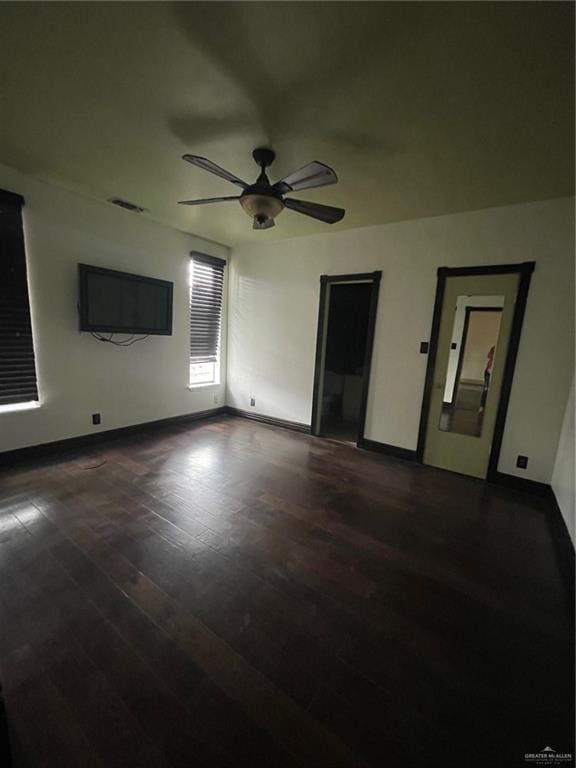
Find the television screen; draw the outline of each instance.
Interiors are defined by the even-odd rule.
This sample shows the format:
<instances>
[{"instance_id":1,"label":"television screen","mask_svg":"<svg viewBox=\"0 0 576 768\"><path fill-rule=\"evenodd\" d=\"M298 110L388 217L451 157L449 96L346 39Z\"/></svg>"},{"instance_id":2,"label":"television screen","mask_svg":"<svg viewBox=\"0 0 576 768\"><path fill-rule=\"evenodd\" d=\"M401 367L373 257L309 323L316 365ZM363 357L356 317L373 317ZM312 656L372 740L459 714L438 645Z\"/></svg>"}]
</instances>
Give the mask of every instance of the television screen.
<instances>
[{"instance_id":1,"label":"television screen","mask_svg":"<svg viewBox=\"0 0 576 768\"><path fill-rule=\"evenodd\" d=\"M83 264L79 264L80 311L80 330L93 332L172 335L172 309L173 283L156 279Z\"/></svg>"}]
</instances>

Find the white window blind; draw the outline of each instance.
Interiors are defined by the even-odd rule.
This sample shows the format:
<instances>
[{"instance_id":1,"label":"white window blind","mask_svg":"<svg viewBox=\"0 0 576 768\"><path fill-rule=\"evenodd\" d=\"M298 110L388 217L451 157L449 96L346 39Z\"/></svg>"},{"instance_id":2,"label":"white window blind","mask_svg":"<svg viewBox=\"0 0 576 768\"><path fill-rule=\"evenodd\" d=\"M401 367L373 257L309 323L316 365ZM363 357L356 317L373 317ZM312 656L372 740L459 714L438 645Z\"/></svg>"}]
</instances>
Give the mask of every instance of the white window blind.
<instances>
[{"instance_id":1,"label":"white window blind","mask_svg":"<svg viewBox=\"0 0 576 768\"><path fill-rule=\"evenodd\" d=\"M0 189L0 406L37 401L38 395L27 280L25 247L22 220L22 207L24 203L23 197Z\"/></svg>"},{"instance_id":2,"label":"white window blind","mask_svg":"<svg viewBox=\"0 0 576 768\"><path fill-rule=\"evenodd\" d=\"M217 377L220 347L222 308L225 260L195 252L191 256L190 323L190 384L214 383Z\"/></svg>"}]
</instances>

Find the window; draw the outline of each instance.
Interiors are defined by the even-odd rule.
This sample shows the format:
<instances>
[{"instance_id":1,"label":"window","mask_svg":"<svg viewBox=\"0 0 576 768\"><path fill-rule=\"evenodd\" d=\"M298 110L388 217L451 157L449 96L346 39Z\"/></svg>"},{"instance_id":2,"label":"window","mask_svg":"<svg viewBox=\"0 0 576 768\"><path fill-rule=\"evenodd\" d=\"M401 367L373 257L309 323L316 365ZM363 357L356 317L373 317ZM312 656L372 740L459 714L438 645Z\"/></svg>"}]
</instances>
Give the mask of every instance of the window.
<instances>
[{"instance_id":1,"label":"window","mask_svg":"<svg viewBox=\"0 0 576 768\"><path fill-rule=\"evenodd\" d=\"M220 349L221 321L225 261L205 254L193 252L190 268L190 386L219 383Z\"/></svg>"},{"instance_id":2,"label":"window","mask_svg":"<svg viewBox=\"0 0 576 768\"><path fill-rule=\"evenodd\" d=\"M29 304L25 251L22 218L22 208L24 201L21 196L0 189L0 409L38 401L37 383Z\"/></svg>"}]
</instances>

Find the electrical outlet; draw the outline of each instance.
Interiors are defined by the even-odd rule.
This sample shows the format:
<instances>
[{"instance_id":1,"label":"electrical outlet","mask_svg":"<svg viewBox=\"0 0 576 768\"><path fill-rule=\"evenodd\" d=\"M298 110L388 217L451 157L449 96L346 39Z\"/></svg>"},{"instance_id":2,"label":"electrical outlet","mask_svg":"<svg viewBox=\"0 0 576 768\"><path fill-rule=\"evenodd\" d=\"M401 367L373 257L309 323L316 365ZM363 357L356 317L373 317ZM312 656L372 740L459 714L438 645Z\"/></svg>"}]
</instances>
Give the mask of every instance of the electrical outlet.
<instances>
[{"instance_id":1,"label":"electrical outlet","mask_svg":"<svg viewBox=\"0 0 576 768\"><path fill-rule=\"evenodd\" d=\"M424 341L420 343L420 353L423 354L427 354L429 350L429 342Z\"/></svg>"},{"instance_id":2,"label":"electrical outlet","mask_svg":"<svg viewBox=\"0 0 576 768\"><path fill-rule=\"evenodd\" d=\"M516 464L517 468L526 469L528 464L528 456L518 455Z\"/></svg>"},{"instance_id":3,"label":"electrical outlet","mask_svg":"<svg viewBox=\"0 0 576 768\"><path fill-rule=\"evenodd\" d=\"M250 401L250 406L254 407L256 403L255 398L251 398Z\"/></svg>"},{"instance_id":4,"label":"electrical outlet","mask_svg":"<svg viewBox=\"0 0 576 768\"><path fill-rule=\"evenodd\" d=\"M219 398L218 394L214 394L213 399L214 404L218 404L219 400Z\"/></svg>"},{"instance_id":5,"label":"electrical outlet","mask_svg":"<svg viewBox=\"0 0 576 768\"><path fill-rule=\"evenodd\" d=\"M100 425L101 421L101 414L99 413L94 413L96 414L92 414L92 424L95 425Z\"/></svg>"}]
</instances>

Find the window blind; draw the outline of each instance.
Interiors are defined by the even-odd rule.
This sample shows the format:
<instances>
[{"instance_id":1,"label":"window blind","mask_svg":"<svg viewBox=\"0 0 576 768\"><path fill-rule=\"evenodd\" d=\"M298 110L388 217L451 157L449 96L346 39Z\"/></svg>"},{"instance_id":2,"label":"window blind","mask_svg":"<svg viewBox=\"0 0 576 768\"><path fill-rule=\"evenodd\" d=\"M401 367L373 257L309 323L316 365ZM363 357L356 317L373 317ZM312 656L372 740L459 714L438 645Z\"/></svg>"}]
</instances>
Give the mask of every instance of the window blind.
<instances>
[{"instance_id":1,"label":"window blind","mask_svg":"<svg viewBox=\"0 0 576 768\"><path fill-rule=\"evenodd\" d=\"M192 279L190 309L190 355L192 363L202 363L217 362L220 340L223 289L225 260L192 251Z\"/></svg>"},{"instance_id":2,"label":"window blind","mask_svg":"<svg viewBox=\"0 0 576 768\"><path fill-rule=\"evenodd\" d=\"M38 400L37 382L30 315L27 279L25 250L22 220L22 208L24 201L21 196L0 189L0 406Z\"/></svg>"}]
</instances>

